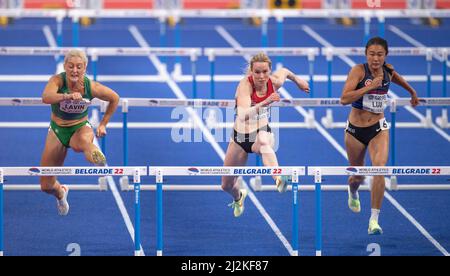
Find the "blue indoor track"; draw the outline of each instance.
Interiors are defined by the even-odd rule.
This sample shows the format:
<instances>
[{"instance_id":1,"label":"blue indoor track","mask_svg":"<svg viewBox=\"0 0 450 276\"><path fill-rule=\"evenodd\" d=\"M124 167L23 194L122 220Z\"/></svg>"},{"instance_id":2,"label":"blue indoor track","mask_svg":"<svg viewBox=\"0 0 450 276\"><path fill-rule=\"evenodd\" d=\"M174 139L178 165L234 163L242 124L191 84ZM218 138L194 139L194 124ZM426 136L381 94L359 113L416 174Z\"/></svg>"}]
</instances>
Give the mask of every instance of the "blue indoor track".
<instances>
[{"instance_id":1,"label":"blue indoor track","mask_svg":"<svg viewBox=\"0 0 450 276\"><path fill-rule=\"evenodd\" d=\"M70 244L79 244L82 255L133 255L134 192L120 190L118 178L113 178L118 191L71 191L69 195L70 213L65 218L57 215L55 199L39 191L4 191L4 255L70 255ZM236 219L227 204L233 199L222 191L164 191L164 254L181 256L200 255L289 256L289 251L281 239L292 240L292 194L286 193L253 191L254 199L247 198L244 216ZM370 193L360 191L362 212L354 215L347 207L347 192L323 192L323 255L371 255L370 244L379 244L382 255L446 255L450 249L450 191L387 191L379 220L385 234L378 236L369 236L366 231L370 214ZM223 166L223 161L218 152L204 139L200 142L173 142L170 129L129 129L129 166ZM281 166L347 166L347 160L344 154L344 133L342 128L324 129L338 144L333 146L318 129L279 129L278 159ZM149 57L100 57L98 64L98 80L118 92L122 98L177 98L173 87L164 82L114 80L114 76L137 76L158 75L158 69ZM184 19L180 26L182 47L261 47L261 29L240 19ZM55 73L57 59L46 56L0 56L0 97L40 97L48 78ZM323 47L328 45L344 47L360 47L363 43L363 23L345 27L327 19L289 19L285 21L284 40L285 47ZM396 163L400 166L450 166L449 128L440 133L431 128L398 128L396 135ZM129 27L134 26L150 46L160 47L159 21L150 19L97 19L91 26L80 27L80 47L143 47ZM47 132L47 128L0 128L0 166L38 166ZM444 19L440 27L420 25L408 19L389 19L386 23L386 38L392 47L415 47L411 39L428 47L450 47L450 21ZM56 27L53 19L30 19L22 18L0 29L0 46L50 47L52 42L43 30L47 25L51 30L50 37L56 38ZM299 192L299 255L315 255L315 192ZM142 245L145 255L156 255L156 196L154 191L143 191L141 195ZM4 107L0 108L0 122L49 122L50 107ZM178 122L181 118L172 118L172 108L145 108L131 107L128 116L129 122ZM426 63L423 57L387 57L399 73L405 76L426 76ZM109 128L106 143L106 154L109 166L123 166L122 129ZM244 57L218 57L216 63L216 75L242 75L246 64ZM220 184L220 177L165 177L165 184ZM285 57L282 64L301 76L308 77L308 63L306 57ZM399 184L449 184L449 177L423 177L399 176ZM238 81L217 81L216 86L216 99L233 99ZM171 72L177 62L181 62L183 75L191 75L189 58L159 57ZM294 108L280 108L280 122L303 122L305 117ZM83 155L69 151L65 166L89 166ZM333 64L333 75L344 76L351 68L349 63L336 57ZM61 177L60 182L67 184L97 183L96 177ZM313 74L327 76L327 65L324 56L317 56ZM398 122L418 122L419 118L401 107L397 113ZM210 69L207 57L201 55L197 63L197 75L209 75ZM327 81L314 81L314 97L327 97ZM210 98L210 81L198 81L198 98ZM70 47L72 42L71 24L67 18L64 23L63 46ZM192 82L186 81L175 83L185 97L193 98ZM5 183L38 184L37 177L9 177ZM284 87L293 98L310 97L297 89L292 82L287 82ZM333 108L335 121L345 121L349 107ZM433 79L431 97L442 97L442 81ZM426 81L410 81L421 97L426 97ZM332 83L332 97L340 97L344 79ZM269 24L269 46L276 47L275 24ZM346 184L345 177L327 177L323 184ZM226 151L230 132L223 133L218 142L222 150ZM167 46L175 45L174 28L167 27ZM432 75L441 75L442 63L433 59ZM391 88L399 97L409 97L408 93L394 84ZM325 115L325 108L315 108L316 121ZM300 178L300 184L314 184L313 178L304 176ZM122 115L119 107L111 122L121 122ZM155 178L142 176L142 184L154 184ZM348 56L353 63L364 63L364 57ZM433 120L440 115L441 108L433 108ZM254 166L257 158L250 154L248 164ZM418 107L421 116L425 116L425 107ZM263 177L263 182L268 185L273 181ZM88 64L88 74L92 75L92 67ZM377 34L374 22L372 36ZM188 138L194 138L194 133L187 133ZM42 76L34 81L31 76ZM101 81L107 75L109 80Z\"/></svg>"}]
</instances>

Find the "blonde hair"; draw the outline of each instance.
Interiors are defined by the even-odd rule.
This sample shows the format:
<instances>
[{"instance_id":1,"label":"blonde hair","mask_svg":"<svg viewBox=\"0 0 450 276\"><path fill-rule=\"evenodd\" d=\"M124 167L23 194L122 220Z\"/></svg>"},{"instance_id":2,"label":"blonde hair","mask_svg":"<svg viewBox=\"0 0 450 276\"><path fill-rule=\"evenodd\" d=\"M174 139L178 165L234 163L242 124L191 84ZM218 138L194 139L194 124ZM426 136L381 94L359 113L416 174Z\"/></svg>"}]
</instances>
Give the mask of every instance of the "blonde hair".
<instances>
[{"instance_id":1,"label":"blonde hair","mask_svg":"<svg viewBox=\"0 0 450 276\"><path fill-rule=\"evenodd\" d=\"M269 66L269 69L272 69L272 62L271 60L266 53L262 52L259 53L253 56L247 65L247 67L245 71L246 74L250 74L253 68L253 64L256 62L267 62Z\"/></svg>"},{"instance_id":2,"label":"blonde hair","mask_svg":"<svg viewBox=\"0 0 450 276\"><path fill-rule=\"evenodd\" d=\"M82 59L86 66L87 66L88 62L88 59L84 51L76 49L73 49L66 53L64 60L64 64L66 64L70 58L74 57L78 57Z\"/></svg>"},{"instance_id":3,"label":"blonde hair","mask_svg":"<svg viewBox=\"0 0 450 276\"><path fill-rule=\"evenodd\" d=\"M253 56L249 63L249 69L252 70L253 68L253 64L256 62L267 62L269 66L270 70L272 67L272 62L268 55L263 52L261 52Z\"/></svg>"}]
</instances>

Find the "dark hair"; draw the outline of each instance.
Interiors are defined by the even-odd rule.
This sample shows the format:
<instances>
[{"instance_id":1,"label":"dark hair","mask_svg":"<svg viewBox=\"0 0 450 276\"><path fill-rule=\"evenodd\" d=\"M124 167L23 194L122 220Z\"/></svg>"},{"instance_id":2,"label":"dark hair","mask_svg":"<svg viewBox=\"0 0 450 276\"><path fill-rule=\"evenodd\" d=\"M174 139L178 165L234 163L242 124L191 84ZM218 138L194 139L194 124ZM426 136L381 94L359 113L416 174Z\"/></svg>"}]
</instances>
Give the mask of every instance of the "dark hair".
<instances>
[{"instance_id":1,"label":"dark hair","mask_svg":"<svg viewBox=\"0 0 450 276\"><path fill-rule=\"evenodd\" d=\"M365 52L367 55L367 51L370 46L375 45L379 45L383 47L386 52L386 56L388 53L388 44L386 40L380 37L372 37L367 43L365 48ZM390 75L392 75L394 70L393 66L384 62L383 66Z\"/></svg>"},{"instance_id":2,"label":"dark hair","mask_svg":"<svg viewBox=\"0 0 450 276\"><path fill-rule=\"evenodd\" d=\"M386 40L380 37L372 37L367 43L365 48L365 52L367 55L367 51L370 46L375 45L379 45L381 46L385 49L386 53L387 56L388 52L388 44Z\"/></svg>"}]
</instances>

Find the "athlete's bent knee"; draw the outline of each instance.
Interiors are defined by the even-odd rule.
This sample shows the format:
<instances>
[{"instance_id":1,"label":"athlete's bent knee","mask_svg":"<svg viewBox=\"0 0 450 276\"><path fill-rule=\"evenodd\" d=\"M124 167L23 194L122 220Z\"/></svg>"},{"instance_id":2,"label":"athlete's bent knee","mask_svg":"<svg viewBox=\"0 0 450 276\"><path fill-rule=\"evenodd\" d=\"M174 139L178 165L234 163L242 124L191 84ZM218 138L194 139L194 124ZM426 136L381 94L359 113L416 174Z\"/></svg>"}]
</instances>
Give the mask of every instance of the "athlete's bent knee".
<instances>
[{"instance_id":1,"label":"athlete's bent knee","mask_svg":"<svg viewBox=\"0 0 450 276\"><path fill-rule=\"evenodd\" d=\"M272 146L268 144L266 145L261 145L260 148L260 153L263 154L273 153L274 151L272 147L270 147Z\"/></svg>"},{"instance_id":2,"label":"athlete's bent knee","mask_svg":"<svg viewBox=\"0 0 450 276\"><path fill-rule=\"evenodd\" d=\"M234 177L224 176L222 178L222 182L221 186L222 190L227 191L228 191L232 190L234 185L235 181Z\"/></svg>"}]
</instances>

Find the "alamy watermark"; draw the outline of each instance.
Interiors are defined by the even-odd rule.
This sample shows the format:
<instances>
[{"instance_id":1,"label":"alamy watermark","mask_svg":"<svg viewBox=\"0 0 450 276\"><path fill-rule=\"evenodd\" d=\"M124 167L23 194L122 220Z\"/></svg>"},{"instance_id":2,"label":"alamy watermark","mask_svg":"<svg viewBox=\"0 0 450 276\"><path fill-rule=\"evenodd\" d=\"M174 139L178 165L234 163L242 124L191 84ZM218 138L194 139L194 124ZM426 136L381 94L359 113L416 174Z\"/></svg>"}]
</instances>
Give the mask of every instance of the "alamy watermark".
<instances>
[{"instance_id":1,"label":"alamy watermark","mask_svg":"<svg viewBox=\"0 0 450 276\"><path fill-rule=\"evenodd\" d=\"M236 118L236 110L233 108L226 108L210 107L206 108L200 107L196 107L189 109L182 107L177 107L172 110L171 115L172 122L171 129L171 136L172 142L179 143L191 143L212 142L211 139L219 143L224 142L228 143L232 139L234 132L234 122L241 119ZM264 110L258 114L255 114L252 119L240 122L240 126L244 129L247 125L250 129L259 129L266 130L261 122L270 121L269 126L274 122L278 123L280 120L279 107L271 107ZM279 128L270 127L274 140L273 148L275 152L278 148ZM256 142L256 132L255 135L247 135L250 142ZM238 137L245 136L245 131L239 132Z\"/></svg>"}]
</instances>

